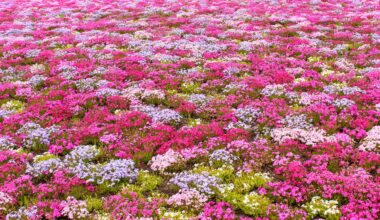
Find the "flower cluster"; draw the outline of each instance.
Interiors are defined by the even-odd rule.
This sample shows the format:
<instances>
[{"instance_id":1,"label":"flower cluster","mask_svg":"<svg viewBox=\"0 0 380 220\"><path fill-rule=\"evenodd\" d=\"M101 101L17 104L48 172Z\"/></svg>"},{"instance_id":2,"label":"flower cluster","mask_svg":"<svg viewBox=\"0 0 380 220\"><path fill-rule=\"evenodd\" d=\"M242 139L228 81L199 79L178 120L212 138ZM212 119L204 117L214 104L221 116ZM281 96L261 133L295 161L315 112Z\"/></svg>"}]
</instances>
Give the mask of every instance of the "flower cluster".
<instances>
[{"instance_id":1,"label":"flower cluster","mask_svg":"<svg viewBox=\"0 0 380 220\"><path fill-rule=\"evenodd\" d=\"M170 109L160 109L156 107L144 105L140 106L135 106L134 108L137 110L145 113L155 122L167 123L172 124L177 124L181 122L182 116L175 111Z\"/></svg>"},{"instance_id":2,"label":"flower cluster","mask_svg":"<svg viewBox=\"0 0 380 220\"><path fill-rule=\"evenodd\" d=\"M370 131L368 131L367 135L364 139L363 143L359 146L359 149L365 151L371 151L380 152L380 126L373 126Z\"/></svg>"},{"instance_id":3,"label":"flower cluster","mask_svg":"<svg viewBox=\"0 0 380 220\"><path fill-rule=\"evenodd\" d=\"M25 147L30 148L38 147L40 145L46 145L50 144L50 135L59 129L54 126L47 128L43 128L38 124L31 122L29 122L25 124L16 132L23 135L23 142Z\"/></svg>"},{"instance_id":4,"label":"flower cluster","mask_svg":"<svg viewBox=\"0 0 380 220\"><path fill-rule=\"evenodd\" d=\"M208 198L207 196L201 193L194 189L179 189L181 190L177 193L171 196L167 201L168 204L178 208L179 207L192 208L190 207L197 209L201 208L207 202Z\"/></svg>"},{"instance_id":5,"label":"flower cluster","mask_svg":"<svg viewBox=\"0 0 380 220\"><path fill-rule=\"evenodd\" d=\"M15 143L13 143L12 139L10 137L4 136L2 137L0 137L0 150L9 150L17 146Z\"/></svg>"},{"instance_id":6,"label":"flower cluster","mask_svg":"<svg viewBox=\"0 0 380 220\"><path fill-rule=\"evenodd\" d=\"M6 216L6 220L10 220L27 219L37 219L38 213L38 207L36 206L34 206L27 208L23 206L24 207L20 207L17 211L13 211L7 214Z\"/></svg>"},{"instance_id":7,"label":"flower cluster","mask_svg":"<svg viewBox=\"0 0 380 220\"><path fill-rule=\"evenodd\" d=\"M234 161L238 158L229 152L223 149L218 149L220 150L216 150L209 155L209 162L211 166L215 166L219 167L220 165L224 165L228 164L229 165L233 164Z\"/></svg>"},{"instance_id":8,"label":"flower cluster","mask_svg":"<svg viewBox=\"0 0 380 220\"><path fill-rule=\"evenodd\" d=\"M168 168L174 165L179 164L184 161L184 159L181 154L174 151L170 149L165 154L161 155L154 156L150 161L150 168L154 171L158 171L162 172L166 170Z\"/></svg>"},{"instance_id":9,"label":"flower cluster","mask_svg":"<svg viewBox=\"0 0 380 220\"><path fill-rule=\"evenodd\" d=\"M97 146L89 145L78 145L80 146L76 146L70 153L65 156L64 161L68 165L81 162L82 161L87 162L92 160L97 156L99 155L99 150L95 147Z\"/></svg>"},{"instance_id":10,"label":"flower cluster","mask_svg":"<svg viewBox=\"0 0 380 220\"><path fill-rule=\"evenodd\" d=\"M205 204L202 214L200 215L200 219L203 220L213 219L224 220L232 220L236 217L234 212L230 204L225 202L209 202Z\"/></svg>"},{"instance_id":11,"label":"flower cluster","mask_svg":"<svg viewBox=\"0 0 380 220\"><path fill-rule=\"evenodd\" d=\"M289 115L282 119L282 123L288 128L304 129L308 129L312 128L311 120L306 118L308 117L307 116L303 114L299 115Z\"/></svg>"},{"instance_id":12,"label":"flower cluster","mask_svg":"<svg viewBox=\"0 0 380 220\"><path fill-rule=\"evenodd\" d=\"M125 194L119 194L111 196L106 198L104 204L104 209L110 213L113 219L124 219L143 218L147 218L157 216L158 207L163 203L161 199L152 199L152 201L147 200L143 198L139 198L136 193L130 192Z\"/></svg>"},{"instance_id":13,"label":"flower cluster","mask_svg":"<svg viewBox=\"0 0 380 220\"><path fill-rule=\"evenodd\" d=\"M62 212L61 210L62 215L67 217L70 219L85 219L88 215L89 213L87 209L87 205L86 205L85 201L77 200L73 197L69 196L66 200L61 202L61 206L63 207Z\"/></svg>"},{"instance_id":14,"label":"flower cluster","mask_svg":"<svg viewBox=\"0 0 380 220\"><path fill-rule=\"evenodd\" d=\"M101 167L101 171L96 175L99 175L100 179L99 183L104 183L102 182L108 181L112 184L113 184L120 181L121 180L126 179L130 182L132 182L136 180L138 174L138 170L135 166L133 161L132 160L122 159L118 159L116 160L112 160L103 166Z\"/></svg>"},{"instance_id":15,"label":"flower cluster","mask_svg":"<svg viewBox=\"0 0 380 220\"><path fill-rule=\"evenodd\" d=\"M44 175L51 174L60 169L64 167L64 165L60 159L58 158L50 158L52 159L43 160L36 163L31 166L29 165L25 172L33 176L39 176Z\"/></svg>"},{"instance_id":16,"label":"flower cluster","mask_svg":"<svg viewBox=\"0 0 380 220\"><path fill-rule=\"evenodd\" d=\"M6 207L11 205L12 203L13 202L11 197L7 194L3 192L0 192L0 211L6 211Z\"/></svg>"},{"instance_id":17,"label":"flower cluster","mask_svg":"<svg viewBox=\"0 0 380 220\"><path fill-rule=\"evenodd\" d=\"M170 183L175 185L179 187L181 189L188 189L194 186L199 192L204 193L207 195L211 195L214 194L214 189L219 187L218 186L219 181L220 182L219 178L212 176L205 172L204 173L196 174L185 172L181 172L183 173L176 174L170 181Z\"/></svg>"},{"instance_id":18,"label":"flower cluster","mask_svg":"<svg viewBox=\"0 0 380 220\"><path fill-rule=\"evenodd\" d=\"M339 219L341 215L341 213L337 205L338 205L338 201L334 200L325 200L317 196L315 198L314 196L310 202L310 203L305 204L304 206L307 211L310 218L313 218L319 216L328 219Z\"/></svg>"},{"instance_id":19,"label":"flower cluster","mask_svg":"<svg viewBox=\"0 0 380 220\"><path fill-rule=\"evenodd\" d=\"M274 140L279 143L282 143L287 140L297 140L308 145L313 145L333 139L333 137L330 137L326 136L325 131L316 129L314 128L306 130L307 129L295 128L277 128L272 130L271 135Z\"/></svg>"}]
</instances>

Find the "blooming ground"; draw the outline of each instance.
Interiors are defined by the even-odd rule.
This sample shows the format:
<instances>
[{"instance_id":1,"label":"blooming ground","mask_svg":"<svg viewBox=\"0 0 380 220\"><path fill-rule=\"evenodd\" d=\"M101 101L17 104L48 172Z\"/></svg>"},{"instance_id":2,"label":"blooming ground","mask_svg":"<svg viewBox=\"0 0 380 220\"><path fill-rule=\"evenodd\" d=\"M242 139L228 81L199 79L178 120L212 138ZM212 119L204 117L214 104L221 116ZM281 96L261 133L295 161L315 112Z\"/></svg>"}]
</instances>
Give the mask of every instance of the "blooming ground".
<instances>
[{"instance_id":1,"label":"blooming ground","mask_svg":"<svg viewBox=\"0 0 380 220\"><path fill-rule=\"evenodd\" d=\"M380 2L376 0L261 0L253 1L237 0L129 1L113 0L62 0L58 1L8 0L0 3L0 219L198 219L202 220L231 219L380 219Z\"/></svg>"}]
</instances>

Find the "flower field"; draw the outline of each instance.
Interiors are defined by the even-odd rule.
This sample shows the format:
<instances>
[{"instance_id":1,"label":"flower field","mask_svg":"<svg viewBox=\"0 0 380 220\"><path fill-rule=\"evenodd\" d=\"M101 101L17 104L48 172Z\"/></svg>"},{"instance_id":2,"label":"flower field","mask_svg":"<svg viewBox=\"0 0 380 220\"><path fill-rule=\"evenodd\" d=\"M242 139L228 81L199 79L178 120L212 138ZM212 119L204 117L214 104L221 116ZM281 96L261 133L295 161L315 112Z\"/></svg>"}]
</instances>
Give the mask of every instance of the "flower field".
<instances>
[{"instance_id":1,"label":"flower field","mask_svg":"<svg viewBox=\"0 0 380 220\"><path fill-rule=\"evenodd\" d=\"M0 0L0 219L13 220L63 219L118 220L148 219L245 220L380 219L380 0L91 0Z\"/></svg>"}]
</instances>

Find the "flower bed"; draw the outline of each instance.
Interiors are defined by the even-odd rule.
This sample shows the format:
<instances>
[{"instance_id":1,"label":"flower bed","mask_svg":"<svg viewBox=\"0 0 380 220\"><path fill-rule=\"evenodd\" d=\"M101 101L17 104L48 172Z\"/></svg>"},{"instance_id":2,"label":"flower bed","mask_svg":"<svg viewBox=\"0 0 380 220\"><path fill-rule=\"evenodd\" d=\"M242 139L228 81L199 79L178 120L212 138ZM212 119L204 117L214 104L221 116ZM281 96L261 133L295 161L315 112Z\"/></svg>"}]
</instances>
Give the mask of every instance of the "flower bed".
<instances>
[{"instance_id":1,"label":"flower bed","mask_svg":"<svg viewBox=\"0 0 380 220\"><path fill-rule=\"evenodd\" d=\"M376 0L314 0L308 1L262 0L258 1L232 0L141 1L135 0L62 0L58 1L15 0L0 2L0 219L199 219L203 220L226 219L380 219L380 2Z\"/></svg>"}]
</instances>

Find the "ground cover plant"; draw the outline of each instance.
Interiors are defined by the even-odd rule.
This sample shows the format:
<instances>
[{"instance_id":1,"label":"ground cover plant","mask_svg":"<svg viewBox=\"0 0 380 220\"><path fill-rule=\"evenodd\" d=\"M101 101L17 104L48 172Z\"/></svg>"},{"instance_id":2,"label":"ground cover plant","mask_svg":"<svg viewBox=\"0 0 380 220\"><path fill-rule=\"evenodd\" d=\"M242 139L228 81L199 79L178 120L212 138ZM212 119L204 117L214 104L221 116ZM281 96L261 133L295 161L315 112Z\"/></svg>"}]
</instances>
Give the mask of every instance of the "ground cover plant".
<instances>
[{"instance_id":1,"label":"ground cover plant","mask_svg":"<svg viewBox=\"0 0 380 220\"><path fill-rule=\"evenodd\" d=\"M222 220L380 219L380 2L376 0L164 0L48 0L8 0L0 2L0 219L178 219Z\"/></svg>"}]
</instances>

